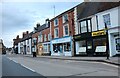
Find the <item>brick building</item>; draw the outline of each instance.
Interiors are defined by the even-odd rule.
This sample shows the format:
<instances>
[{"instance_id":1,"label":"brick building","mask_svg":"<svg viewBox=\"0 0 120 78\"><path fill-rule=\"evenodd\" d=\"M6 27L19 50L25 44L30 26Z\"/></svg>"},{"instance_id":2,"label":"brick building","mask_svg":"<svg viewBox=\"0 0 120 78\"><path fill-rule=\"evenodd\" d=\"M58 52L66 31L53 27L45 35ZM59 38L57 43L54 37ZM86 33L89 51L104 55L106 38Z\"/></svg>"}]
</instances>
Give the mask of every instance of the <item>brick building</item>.
<instances>
[{"instance_id":1,"label":"brick building","mask_svg":"<svg viewBox=\"0 0 120 78\"><path fill-rule=\"evenodd\" d=\"M74 8L73 8L69 10L68 10L52 19L51 20L50 33L51 31L51 55L62 56L73 56L73 51L72 53L73 49L73 45L72 36L73 36L75 32L74 31Z\"/></svg>"}]
</instances>

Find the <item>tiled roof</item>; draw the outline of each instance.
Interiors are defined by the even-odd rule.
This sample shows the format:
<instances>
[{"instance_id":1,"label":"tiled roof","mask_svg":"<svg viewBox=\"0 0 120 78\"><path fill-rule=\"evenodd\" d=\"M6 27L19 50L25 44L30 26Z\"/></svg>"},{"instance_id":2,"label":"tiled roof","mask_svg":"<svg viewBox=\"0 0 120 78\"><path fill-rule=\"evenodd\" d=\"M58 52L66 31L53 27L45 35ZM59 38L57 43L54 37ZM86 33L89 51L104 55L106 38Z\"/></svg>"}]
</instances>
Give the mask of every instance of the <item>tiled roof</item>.
<instances>
[{"instance_id":1,"label":"tiled roof","mask_svg":"<svg viewBox=\"0 0 120 78\"><path fill-rule=\"evenodd\" d=\"M96 14L96 13L104 11L115 7L120 6L120 2L84 2L78 5L77 6L77 11L78 15L77 13L78 17L78 21L80 19L82 19L89 16Z\"/></svg>"}]
</instances>

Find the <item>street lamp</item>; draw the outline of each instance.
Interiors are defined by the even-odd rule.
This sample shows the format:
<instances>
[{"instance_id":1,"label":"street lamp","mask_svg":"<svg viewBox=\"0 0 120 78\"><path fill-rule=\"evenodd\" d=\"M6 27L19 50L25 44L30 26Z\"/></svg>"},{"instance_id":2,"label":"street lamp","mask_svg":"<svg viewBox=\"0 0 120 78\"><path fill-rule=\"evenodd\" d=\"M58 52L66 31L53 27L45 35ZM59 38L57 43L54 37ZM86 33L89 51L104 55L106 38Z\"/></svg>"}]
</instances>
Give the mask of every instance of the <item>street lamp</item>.
<instances>
[{"instance_id":1,"label":"street lamp","mask_svg":"<svg viewBox=\"0 0 120 78\"><path fill-rule=\"evenodd\" d=\"M106 51L107 55L106 53L107 60L109 60L109 46L108 33L108 28L106 23L105 22L105 26L106 38Z\"/></svg>"}]
</instances>

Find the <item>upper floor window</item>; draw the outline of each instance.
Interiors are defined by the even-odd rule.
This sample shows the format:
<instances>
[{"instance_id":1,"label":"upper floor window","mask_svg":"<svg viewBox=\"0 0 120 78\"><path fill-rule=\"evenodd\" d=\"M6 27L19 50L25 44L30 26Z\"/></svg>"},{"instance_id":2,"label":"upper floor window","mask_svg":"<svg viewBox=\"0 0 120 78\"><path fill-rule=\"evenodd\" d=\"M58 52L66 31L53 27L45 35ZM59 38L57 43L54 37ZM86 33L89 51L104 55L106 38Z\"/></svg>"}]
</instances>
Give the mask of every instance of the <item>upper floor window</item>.
<instances>
[{"instance_id":1,"label":"upper floor window","mask_svg":"<svg viewBox=\"0 0 120 78\"><path fill-rule=\"evenodd\" d=\"M68 14L66 14L62 17L63 19L63 23L66 23L68 20Z\"/></svg>"},{"instance_id":2,"label":"upper floor window","mask_svg":"<svg viewBox=\"0 0 120 78\"><path fill-rule=\"evenodd\" d=\"M79 33L91 32L92 31L91 24L91 20L90 19L86 19L88 20L80 21Z\"/></svg>"},{"instance_id":3,"label":"upper floor window","mask_svg":"<svg viewBox=\"0 0 120 78\"><path fill-rule=\"evenodd\" d=\"M55 28L54 31L54 37L57 38L58 38L59 34L59 32L58 28Z\"/></svg>"},{"instance_id":4,"label":"upper floor window","mask_svg":"<svg viewBox=\"0 0 120 78\"><path fill-rule=\"evenodd\" d=\"M54 21L54 26L58 26L58 19L57 17Z\"/></svg>"},{"instance_id":5,"label":"upper floor window","mask_svg":"<svg viewBox=\"0 0 120 78\"><path fill-rule=\"evenodd\" d=\"M38 42L42 42L43 41L43 37L41 33L38 37Z\"/></svg>"},{"instance_id":6,"label":"upper floor window","mask_svg":"<svg viewBox=\"0 0 120 78\"><path fill-rule=\"evenodd\" d=\"M69 29L68 24L63 27L64 29L63 30L64 36L68 36L69 34Z\"/></svg>"},{"instance_id":7,"label":"upper floor window","mask_svg":"<svg viewBox=\"0 0 120 78\"><path fill-rule=\"evenodd\" d=\"M82 21L81 23L80 21L81 29L81 33L87 32L87 26L86 21Z\"/></svg>"},{"instance_id":8,"label":"upper floor window","mask_svg":"<svg viewBox=\"0 0 120 78\"><path fill-rule=\"evenodd\" d=\"M27 40L27 44L29 44L29 40Z\"/></svg>"},{"instance_id":9,"label":"upper floor window","mask_svg":"<svg viewBox=\"0 0 120 78\"><path fill-rule=\"evenodd\" d=\"M104 24L105 22L107 26L110 26L111 24L110 18L110 14L105 14L107 15L103 15Z\"/></svg>"},{"instance_id":10,"label":"upper floor window","mask_svg":"<svg viewBox=\"0 0 120 78\"><path fill-rule=\"evenodd\" d=\"M50 39L50 32L48 35L48 42Z\"/></svg>"},{"instance_id":11,"label":"upper floor window","mask_svg":"<svg viewBox=\"0 0 120 78\"><path fill-rule=\"evenodd\" d=\"M46 41L46 33L44 36L44 41Z\"/></svg>"}]
</instances>

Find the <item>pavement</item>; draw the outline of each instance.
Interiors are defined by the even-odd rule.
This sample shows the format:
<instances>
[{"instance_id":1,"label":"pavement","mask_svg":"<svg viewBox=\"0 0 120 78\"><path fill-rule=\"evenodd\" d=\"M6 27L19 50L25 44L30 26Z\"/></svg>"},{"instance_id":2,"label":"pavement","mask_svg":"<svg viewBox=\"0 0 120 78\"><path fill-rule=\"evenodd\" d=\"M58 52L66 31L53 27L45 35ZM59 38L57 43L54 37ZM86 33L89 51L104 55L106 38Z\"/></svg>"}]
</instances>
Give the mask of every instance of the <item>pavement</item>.
<instances>
[{"instance_id":1,"label":"pavement","mask_svg":"<svg viewBox=\"0 0 120 78\"><path fill-rule=\"evenodd\" d=\"M120 58L118 57L110 57L108 61L108 59L105 58L107 57L79 57L81 56L77 57L73 57L63 56L38 56L36 57L43 58L54 59L65 60L69 60L82 61L88 61L101 62L107 63L115 65L120 66ZM32 55L31 55L25 55L23 56L32 57Z\"/></svg>"}]
</instances>

